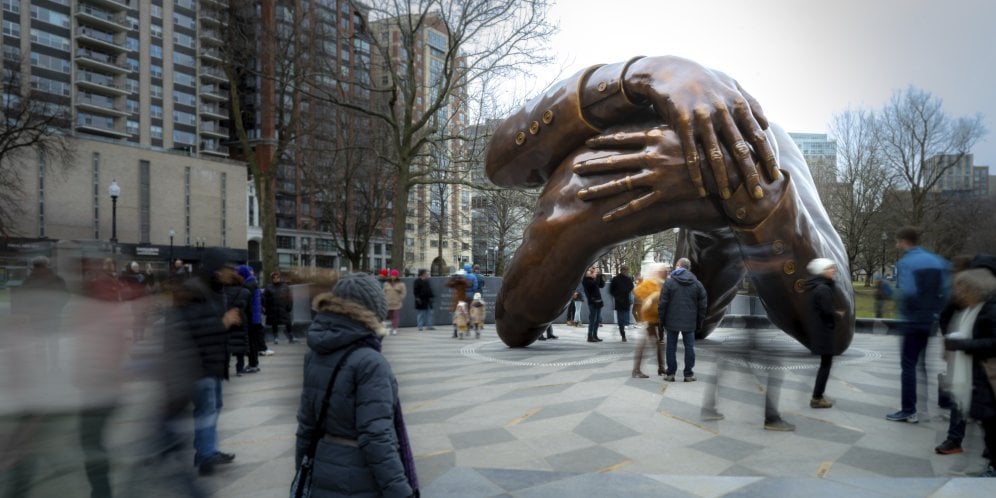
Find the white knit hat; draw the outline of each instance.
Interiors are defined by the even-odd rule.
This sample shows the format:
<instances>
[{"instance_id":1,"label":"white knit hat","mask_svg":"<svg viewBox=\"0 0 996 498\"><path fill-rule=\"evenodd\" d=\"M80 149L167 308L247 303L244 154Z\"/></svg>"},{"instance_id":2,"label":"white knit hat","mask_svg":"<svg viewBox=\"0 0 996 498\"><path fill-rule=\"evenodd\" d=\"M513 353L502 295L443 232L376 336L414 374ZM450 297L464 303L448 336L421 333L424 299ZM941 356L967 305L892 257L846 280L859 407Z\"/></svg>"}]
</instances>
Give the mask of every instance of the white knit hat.
<instances>
[{"instance_id":1,"label":"white knit hat","mask_svg":"<svg viewBox=\"0 0 996 498\"><path fill-rule=\"evenodd\" d=\"M482 296L480 293L475 293L473 296L473 300L481 300Z\"/></svg>"},{"instance_id":2,"label":"white knit hat","mask_svg":"<svg viewBox=\"0 0 996 498\"><path fill-rule=\"evenodd\" d=\"M822 273L830 267L835 266L835 262L829 259L825 258L817 258L807 263L807 269L809 273L814 275L818 275Z\"/></svg>"}]
</instances>

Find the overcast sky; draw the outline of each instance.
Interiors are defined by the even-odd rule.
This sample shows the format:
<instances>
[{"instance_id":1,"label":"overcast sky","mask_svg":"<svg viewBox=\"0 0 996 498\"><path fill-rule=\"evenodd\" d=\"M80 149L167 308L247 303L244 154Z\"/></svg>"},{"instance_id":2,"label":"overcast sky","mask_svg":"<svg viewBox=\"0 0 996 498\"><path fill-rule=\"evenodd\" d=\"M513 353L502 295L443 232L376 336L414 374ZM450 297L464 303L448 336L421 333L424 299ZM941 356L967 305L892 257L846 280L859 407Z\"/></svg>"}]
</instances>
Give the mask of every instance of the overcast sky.
<instances>
[{"instance_id":1,"label":"overcast sky","mask_svg":"<svg viewBox=\"0 0 996 498\"><path fill-rule=\"evenodd\" d=\"M635 55L680 55L728 73L760 101L768 117L790 131L826 133L831 116L851 106L879 109L895 91L913 85L942 99L947 115L970 116L980 113L989 132L974 149L976 165L996 165L996 0L637 0L559 0L550 17L559 21L560 30L552 43L559 65L536 75L536 84L525 91L533 95L551 82L593 64L621 61Z\"/></svg>"}]
</instances>

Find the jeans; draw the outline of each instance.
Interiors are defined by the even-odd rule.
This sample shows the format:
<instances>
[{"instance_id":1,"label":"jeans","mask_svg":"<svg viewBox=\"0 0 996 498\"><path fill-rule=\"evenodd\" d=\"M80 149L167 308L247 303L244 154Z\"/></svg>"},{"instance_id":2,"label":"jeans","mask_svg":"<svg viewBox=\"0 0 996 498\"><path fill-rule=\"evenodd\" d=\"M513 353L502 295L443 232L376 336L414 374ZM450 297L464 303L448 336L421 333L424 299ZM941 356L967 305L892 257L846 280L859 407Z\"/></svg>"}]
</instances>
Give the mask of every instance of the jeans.
<instances>
[{"instance_id":1,"label":"jeans","mask_svg":"<svg viewBox=\"0 0 996 498\"><path fill-rule=\"evenodd\" d=\"M666 354L666 375L674 375L677 370L676 357L676 345L679 331L681 335L684 348L684 368L683 372L686 377L693 375L693 370L695 362L694 343L695 337L693 332L667 329Z\"/></svg>"},{"instance_id":2,"label":"jeans","mask_svg":"<svg viewBox=\"0 0 996 498\"><path fill-rule=\"evenodd\" d=\"M915 413L917 409L917 388L916 371L918 363L926 350L929 334L929 328L904 328L901 343L901 410L906 413Z\"/></svg>"},{"instance_id":3,"label":"jeans","mask_svg":"<svg viewBox=\"0 0 996 498\"><path fill-rule=\"evenodd\" d=\"M275 344L279 338L279 329L282 324L286 337L289 342L295 339L291 331L291 324L288 318L288 321L277 323L271 324L271 329L274 339Z\"/></svg>"},{"instance_id":4,"label":"jeans","mask_svg":"<svg viewBox=\"0 0 996 498\"><path fill-rule=\"evenodd\" d=\"M589 313L588 336L589 340L597 339L598 326L601 320L600 316L602 305L594 306L590 304L588 306Z\"/></svg>"},{"instance_id":5,"label":"jeans","mask_svg":"<svg viewBox=\"0 0 996 498\"><path fill-rule=\"evenodd\" d=\"M416 312L417 327L420 328L429 327L433 326L433 310L430 306L425 309L417 309Z\"/></svg>"},{"instance_id":6,"label":"jeans","mask_svg":"<svg viewBox=\"0 0 996 498\"><path fill-rule=\"evenodd\" d=\"M201 378L195 381L194 386L193 404L194 430L195 465L199 465L206 459L218 453L217 423L222 405L222 378L210 376Z\"/></svg>"},{"instance_id":7,"label":"jeans","mask_svg":"<svg viewBox=\"0 0 996 498\"><path fill-rule=\"evenodd\" d=\"M821 360L815 383L812 398L818 399L823 397L832 364L833 355L826 354L821 356Z\"/></svg>"},{"instance_id":8,"label":"jeans","mask_svg":"<svg viewBox=\"0 0 996 498\"><path fill-rule=\"evenodd\" d=\"M966 422L961 410L957 406L953 406L950 411L950 417L947 435L947 439L955 442L960 445L964 438L966 430Z\"/></svg>"}]
</instances>

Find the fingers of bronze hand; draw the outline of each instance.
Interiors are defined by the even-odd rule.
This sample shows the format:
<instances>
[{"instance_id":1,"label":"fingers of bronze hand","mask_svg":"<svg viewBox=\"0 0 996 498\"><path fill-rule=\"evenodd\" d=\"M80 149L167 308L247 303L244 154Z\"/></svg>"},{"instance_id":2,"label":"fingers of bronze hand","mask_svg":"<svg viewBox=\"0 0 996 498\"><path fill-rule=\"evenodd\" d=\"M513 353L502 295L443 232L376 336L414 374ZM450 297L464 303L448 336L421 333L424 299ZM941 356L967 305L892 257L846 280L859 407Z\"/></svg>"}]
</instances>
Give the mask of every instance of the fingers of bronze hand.
<instances>
[{"instance_id":1,"label":"fingers of bronze hand","mask_svg":"<svg viewBox=\"0 0 996 498\"><path fill-rule=\"evenodd\" d=\"M619 154L587 160L573 165L572 169L574 173L580 176L640 170L646 166L646 153Z\"/></svg>"},{"instance_id":2,"label":"fingers of bronze hand","mask_svg":"<svg viewBox=\"0 0 996 498\"><path fill-rule=\"evenodd\" d=\"M586 145L591 148L617 148L621 147L628 148L642 147L648 144L648 137L654 137L660 135L651 135L652 131L618 132L606 135L601 135L590 138L586 141ZM659 134L661 130L657 130Z\"/></svg>"},{"instance_id":3,"label":"fingers of bronze hand","mask_svg":"<svg viewBox=\"0 0 996 498\"><path fill-rule=\"evenodd\" d=\"M602 216L603 221L608 222L625 217L643 210L655 204L664 200L664 193L659 190L649 193L631 201L625 205L612 210Z\"/></svg>"},{"instance_id":4,"label":"fingers of bronze hand","mask_svg":"<svg viewBox=\"0 0 996 498\"><path fill-rule=\"evenodd\" d=\"M623 178L610 181L601 185L597 185L580 190L577 194L578 198L583 201L588 201L621 193L633 190L635 188L645 188L651 186L655 172L642 172L635 175L628 175Z\"/></svg>"}]
</instances>

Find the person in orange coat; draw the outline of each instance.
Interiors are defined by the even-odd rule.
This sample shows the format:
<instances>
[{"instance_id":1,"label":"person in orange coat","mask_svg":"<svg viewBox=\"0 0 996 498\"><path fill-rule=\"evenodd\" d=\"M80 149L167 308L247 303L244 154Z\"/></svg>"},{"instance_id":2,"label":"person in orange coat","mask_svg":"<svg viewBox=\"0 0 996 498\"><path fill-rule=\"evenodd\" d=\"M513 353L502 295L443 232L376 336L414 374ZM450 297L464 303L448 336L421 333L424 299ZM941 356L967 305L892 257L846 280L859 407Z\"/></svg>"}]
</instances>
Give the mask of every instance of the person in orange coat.
<instances>
[{"instance_id":1,"label":"person in orange coat","mask_svg":"<svg viewBox=\"0 0 996 498\"><path fill-rule=\"evenodd\" d=\"M668 274L667 266L663 263L654 263L648 269L648 274L633 291L635 299L633 309L636 320L646 324L646 332L640 340L635 352L632 378L649 378L641 370L641 364L648 341L652 343L656 352L658 368L658 375L663 375L665 371L661 348L657 333L658 315L657 304L661 289Z\"/></svg>"}]
</instances>

